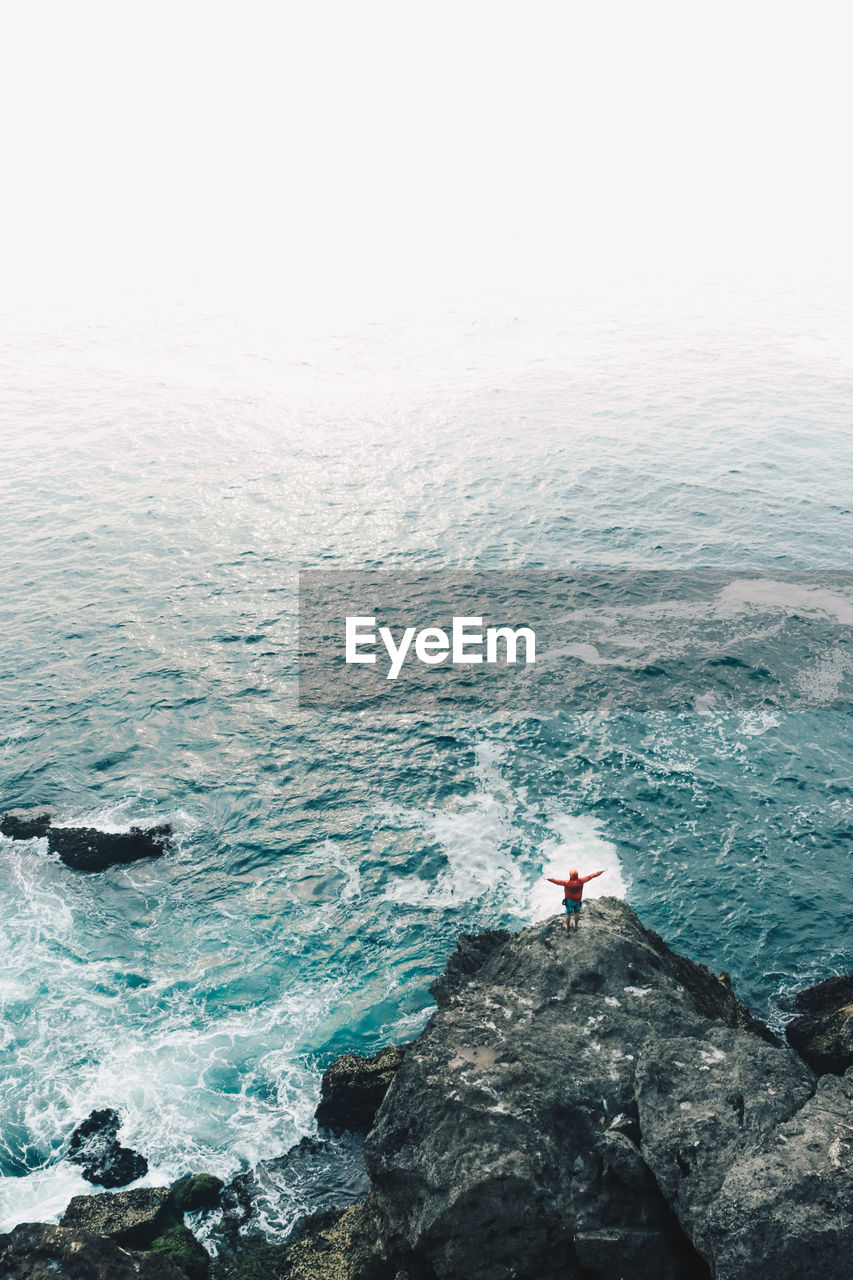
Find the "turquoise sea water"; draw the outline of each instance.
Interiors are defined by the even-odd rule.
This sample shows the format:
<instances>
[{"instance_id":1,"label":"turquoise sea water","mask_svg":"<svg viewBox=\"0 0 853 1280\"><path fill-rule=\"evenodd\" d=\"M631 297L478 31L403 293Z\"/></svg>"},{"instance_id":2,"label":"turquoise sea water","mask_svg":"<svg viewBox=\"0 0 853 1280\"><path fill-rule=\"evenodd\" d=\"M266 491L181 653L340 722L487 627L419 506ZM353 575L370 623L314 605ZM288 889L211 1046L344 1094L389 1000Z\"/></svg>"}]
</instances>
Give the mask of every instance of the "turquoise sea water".
<instances>
[{"instance_id":1,"label":"turquoise sea water","mask_svg":"<svg viewBox=\"0 0 853 1280\"><path fill-rule=\"evenodd\" d=\"M94 1107L116 1106L125 1118L121 1139L149 1157L152 1183L203 1167L224 1176L286 1150L311 1129L322 1067L341 1049L368 1050L417 1033L431 1006L427 988L461 930L520 924L559 908L559 894L541 879L563 867L608 870L589 890L621 893L672 946L731 975L753 1010L778 1024L780 996L849 967L853 790L849 717L835 697L850 674L851 594L807 612L818 643L801 669L799 710L697 704L692 711L548 708L516 721L461 713L421 722L298 711L296 699L296 579L299 568L504 569L718 569L775 584L784 571L848 571L853 524L853 348L836 318L773 310L754 317L556 316L495 308L286 341L211 320L142 333L108 327L31 329L5 347L0 365L4 418L0 801L0 808L48 803L60 821L111 828L169 820L178 836L167 857L84 877L48 857L43 844L0 841L0 1106L0 1227L54 1216L87 1184L60 1159L73 1126ZM771 661L802 605L771 585L761 609L742 606L740 639ZM666 650L672 619L645 618L645 643Z\"/></svg>"}]
</instances>

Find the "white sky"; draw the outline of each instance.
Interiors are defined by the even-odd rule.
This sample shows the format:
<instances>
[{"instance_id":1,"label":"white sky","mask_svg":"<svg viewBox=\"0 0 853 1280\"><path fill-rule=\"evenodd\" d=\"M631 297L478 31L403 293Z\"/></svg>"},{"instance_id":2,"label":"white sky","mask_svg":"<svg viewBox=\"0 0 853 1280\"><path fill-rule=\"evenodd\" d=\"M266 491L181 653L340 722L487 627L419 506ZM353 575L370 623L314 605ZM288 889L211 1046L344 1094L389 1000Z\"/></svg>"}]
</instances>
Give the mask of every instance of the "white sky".
<instances>
[{"instance_id":1,"label":"white sky","mask_svg":"<svg viewBox=\"0 0 853 1280\"><path fill-rule=\"evenodd\" d=\"M852 9L843 3L693 2L471 2L232 3L0 0L0 281L6 306L85 308L92 301L132 311L144 295L165 307L192 297L258 314L284 306L334 317L356 298L376 307L493 286L510 289L631 277L688 282L711 275L807 278L817 272L839 277L853 268L850 133L853 120Z\"/></svg>"}]
</instances>

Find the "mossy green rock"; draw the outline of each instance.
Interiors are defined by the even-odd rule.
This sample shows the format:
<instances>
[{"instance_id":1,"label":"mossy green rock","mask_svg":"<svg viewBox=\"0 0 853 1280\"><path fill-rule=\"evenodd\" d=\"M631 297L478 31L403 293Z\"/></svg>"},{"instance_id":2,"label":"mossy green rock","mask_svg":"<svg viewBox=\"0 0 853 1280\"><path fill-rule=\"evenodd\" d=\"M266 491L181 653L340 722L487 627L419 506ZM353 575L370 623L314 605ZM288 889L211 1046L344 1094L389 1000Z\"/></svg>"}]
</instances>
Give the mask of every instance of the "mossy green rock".
<instances>
[{"instance_id":1,"label":"mossy green rock","mask_svg":"<svg viewBox=\"0 0 853 1280\"><path fill-rule=\"evenodd\" d=\"M210 1174L203 1173L194 1175L185 1175L172 1184L171 1190L178 1209L182 1212L191 1212L206 1208L213 1208L218 1206L224 1184L220 1178Z\"/></svg>"},{"instance_id":2,"label":"mossy green rock","mask_svg":"<svg viewBox=\"0 0 853 1280\"><path fill-rule=\"evenodd\" d=\"M206 1280L210 1272L210 1257L189 1229L183 1225L175 1225L151 1243L151 1251L164 1254L192 1280Z\"/></svg>"}]
</instances>

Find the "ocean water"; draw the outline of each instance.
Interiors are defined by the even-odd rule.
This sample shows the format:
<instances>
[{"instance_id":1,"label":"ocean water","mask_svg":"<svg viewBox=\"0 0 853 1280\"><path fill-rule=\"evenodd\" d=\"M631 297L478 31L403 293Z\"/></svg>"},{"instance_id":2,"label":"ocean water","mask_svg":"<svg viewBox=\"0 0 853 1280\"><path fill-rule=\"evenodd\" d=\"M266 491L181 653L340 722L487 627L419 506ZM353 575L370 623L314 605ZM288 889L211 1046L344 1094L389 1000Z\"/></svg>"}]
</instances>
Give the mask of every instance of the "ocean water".
<instances>
[{"instance_id":1,"label":"ocean water","mask_svg":"<svg viewBox=\"0 0 853 1280\"><path fill-rule=\"evenodd\" d=\"M849 967L853 790L849 714L837 695L851 678L851 590L806 601L784 590L784 573L803 570L816 587L849 569L853 524L853 325L838 307L803 309L776 298L760 309L684 305L679 311L514 309L501 303L303 335L208 316L162 326L34 324L9 339L0 356L3 410L0 808L49 804L59 821L115 829L169 820L177 837L168 856L86 877L48 857L45 843L0 841L0 1227L57 1217L72 1194L93 1189L62 1158L72 1129L94 1106L120 1109L123 1141L147 1155L152 1183L202 1168L226 1177L286 1151L311 1130L322 1068L342 1049L365 1051L417 1034L432 1007L427 988L461 931L522 924L559 910L561 893L544 876L606 868L586 893L619 893L676 949L731 974L740 997L777 1026L786 993ZM297 707L297 572L302 568L429 570L472 567L523 570L713 569L764 583L760 602L734 594L740 637L770 664L788 642L788 624L807 615L815 656L803 658L798 709L697 700L691 709L555 708L516 719L448 710L442 718L323 715ZM663 652L672 634L672 616L647 614L645 642Z\"/></svg>"}]
</instances>

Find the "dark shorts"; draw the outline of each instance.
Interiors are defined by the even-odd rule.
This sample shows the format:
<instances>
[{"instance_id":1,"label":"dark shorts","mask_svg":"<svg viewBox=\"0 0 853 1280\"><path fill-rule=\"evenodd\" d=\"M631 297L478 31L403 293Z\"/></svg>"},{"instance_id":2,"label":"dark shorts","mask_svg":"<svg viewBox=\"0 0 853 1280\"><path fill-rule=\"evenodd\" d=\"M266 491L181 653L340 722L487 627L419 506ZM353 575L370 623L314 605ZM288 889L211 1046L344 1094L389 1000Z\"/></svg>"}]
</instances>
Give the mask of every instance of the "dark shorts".
<instances>
[{"instance_id":1,"label":"dark shorts","mask_svg":"<svg viewBox=\"0 0 853 1280\"><path fill-rule=\"evenodd\" d=\"M579 913L581 909L581 900L573 900L567 898L563 900L566 913L567 914Z\"/></svg>"}]
</instances>

